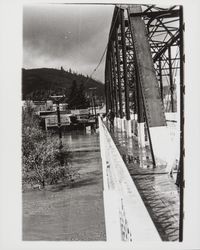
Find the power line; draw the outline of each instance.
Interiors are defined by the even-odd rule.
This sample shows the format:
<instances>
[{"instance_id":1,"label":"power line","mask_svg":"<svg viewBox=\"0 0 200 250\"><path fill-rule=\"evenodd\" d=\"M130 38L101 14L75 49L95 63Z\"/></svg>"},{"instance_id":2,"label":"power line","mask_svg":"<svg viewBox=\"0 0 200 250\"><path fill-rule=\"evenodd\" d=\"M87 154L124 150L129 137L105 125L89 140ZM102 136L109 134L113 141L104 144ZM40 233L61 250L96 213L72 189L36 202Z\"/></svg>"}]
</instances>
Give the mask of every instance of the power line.
<instances>
[{"instance_id":1,"label":"power line","mask_svg":"<svg viewBox=\"0 0 200 250\"><path fill-rule=\"evenodd\" d=\"M96 71L98 69L102 62L108 47L112 33L115 26L115 24L117 20L119 12L119 9L121 8L118 7L115 19L111 28L110 35L109 33L109 38L107 44L101 57L99 62L90 75L90 78L92 78L92 76ZM87 82L89 79L86 81Z\"/></svg>"}]
</instances>

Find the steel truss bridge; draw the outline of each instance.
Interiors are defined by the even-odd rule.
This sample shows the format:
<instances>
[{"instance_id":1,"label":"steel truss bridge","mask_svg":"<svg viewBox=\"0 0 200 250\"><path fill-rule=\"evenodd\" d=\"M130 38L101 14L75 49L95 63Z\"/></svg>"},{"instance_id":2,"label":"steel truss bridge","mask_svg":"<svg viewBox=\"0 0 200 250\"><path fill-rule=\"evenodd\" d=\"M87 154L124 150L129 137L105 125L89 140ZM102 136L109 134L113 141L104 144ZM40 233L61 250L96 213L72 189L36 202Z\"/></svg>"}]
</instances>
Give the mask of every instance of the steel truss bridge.
<instances>
[{"instance_id":1,"label":"steel truss bridge","mask_svg":"<svg viewBox=\"0 0 200 250\"><path fill-rule=\"evenodd\" d=\"M106 225L108 238L115 238L118 233L119 239L130 241L148 241L160 239L154 225L146 213L136 189L129 176L127 168L119 153L121 146L116 144L127 144L134 139L137 145L136 149L132 146L125 146L125 151L135 151L131 154L138 166L138 170L133 169L137 175L142 173L147 175L172 173L175 168L177 172L176 183L178 187L178 236L175 240L183 241L183 200L184 178L183 160L184 154L184 56L183 37L184 33L183 6L173 6L165 8L154 5L116 5L114 11L109 35L105 67L105 80L106 112L114 114L114 127L105 120L99 119L101 146L104 180L104 193ZM127 138L118 142L120 132ZM172 224L168 223L166 227L170 228ZM109 204L117 209L110 208ZM142 199L146 206L144 197ZM155 184L150 184L150 188ZM117 230L112 230L113 226Z\"/></svg>"}]
</instances>

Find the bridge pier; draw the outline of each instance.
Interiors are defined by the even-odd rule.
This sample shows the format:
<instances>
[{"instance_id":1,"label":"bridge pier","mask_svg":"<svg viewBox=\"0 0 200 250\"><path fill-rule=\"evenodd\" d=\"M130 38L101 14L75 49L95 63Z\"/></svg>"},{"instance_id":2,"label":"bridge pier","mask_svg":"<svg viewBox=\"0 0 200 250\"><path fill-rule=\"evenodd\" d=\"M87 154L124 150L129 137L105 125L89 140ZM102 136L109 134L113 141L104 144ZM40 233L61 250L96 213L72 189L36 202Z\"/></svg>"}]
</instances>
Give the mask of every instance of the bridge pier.
<instances>
[{"instance_id":1,"label":"bridge pier","mask_svg":"<svg viewBox=\"0 0 200 250\"><path fill-rule=\"evenodd\" d=\"M126 133L127 137L131 137L132 136L131 127L131 120L126 120Z\"/></svg>"},{"instance_id":2,"label":"bridge pier","mask_svg":"<svg viewBox=\"0 0 200 250\"><path fill-rule=\"evenodd\" d=\"M145 168L147 167L145 163L146 162L146 158L147 154L146 156L145 141L145 129L144 122L140 122L142 123L137 123L137 126L138 142L140 154L139 155L140 163L140 167Z\"/></svg>"},{"instance_id":3,"label":"bridge pier","mask_svg":"<svg viewBox=\"0 0 200 250\"><path fill-rule=\"evenodd\" d=\"M137 128L138 132L137 131L138 137L138 142L140 147L143 148L145 147L145 129L144 122L139 123L137 124Z\"/></svg>"},{"instance_id":4,"label":"bridge pier","mask_svg":"<svg viewBox=\"0 0 200 250\"><path fill-rule=\"evenodd\" d=\"M125 132L125 120L124 116L121 120L121 131L124 132Z\"/></svg>"},{"instance_id":5,"label":"bridge pier","mask_svg":"<svg viewBox=\"0 0 200 250\"><path fill-rule=\"evenodd\" d=\"M118 129L118 117L114 117L114 127L117 127Z\"/></svg>"},{"instance_id":6,"label":"bridge pier","mask_svg":"<svg viewBox=\"0 0 200 250\"><path fill-rule=\"evenodd\" d=\"M121 130L121 119L118 117L116 117L116 125L117 129Z\"/></svg>"},{"instance_id":7,"label":"bridge pier","mask_svg":"<svg viewBox=\"0 0 200 250\"><path fill-rule=\"evenodd\" d=\"M132 119L132 134L133 136L137 136L138 135L137 120L137 114L133 114L132 117L131 121Z\"/></svg>"}]
</instances>

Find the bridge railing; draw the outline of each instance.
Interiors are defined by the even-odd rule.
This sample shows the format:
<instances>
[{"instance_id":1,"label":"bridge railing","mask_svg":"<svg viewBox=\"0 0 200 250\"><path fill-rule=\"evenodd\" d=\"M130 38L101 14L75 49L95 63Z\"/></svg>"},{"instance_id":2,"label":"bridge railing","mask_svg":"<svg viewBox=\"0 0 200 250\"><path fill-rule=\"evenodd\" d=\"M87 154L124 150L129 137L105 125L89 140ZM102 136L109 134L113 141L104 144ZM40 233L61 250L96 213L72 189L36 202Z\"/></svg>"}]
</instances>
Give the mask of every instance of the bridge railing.
<instances>
[{"instance_id":1,"label":"bridge railing","mask_svg":"<svg viewBox=\"0 0 200 250\"><path fill-rule=\"evenodd\" d=\"M162 241L147 210L135 185L120 154L113 141L103 121L99 118L100 143L103 173L104 201L105 219L107 240L111 241L149 242Z\"/></svg>"}]
</instances>

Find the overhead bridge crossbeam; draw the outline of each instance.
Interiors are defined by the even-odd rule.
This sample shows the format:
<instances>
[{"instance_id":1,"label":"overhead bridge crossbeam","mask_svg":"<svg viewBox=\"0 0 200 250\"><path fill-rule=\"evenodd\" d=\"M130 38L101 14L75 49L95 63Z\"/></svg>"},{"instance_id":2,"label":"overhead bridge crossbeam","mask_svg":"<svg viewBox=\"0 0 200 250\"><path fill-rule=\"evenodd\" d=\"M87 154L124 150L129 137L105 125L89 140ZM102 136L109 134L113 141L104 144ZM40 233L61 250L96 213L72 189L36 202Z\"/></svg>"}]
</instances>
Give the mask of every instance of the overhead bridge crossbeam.
<instances>
[{"instance_id":1,"label":"overhead bridge crossbeam","mask_svg":"<svg viewBox=\"0 0 200 250\"><path fill-rule=\"evenodd\" d=\"M115 127L125 133L127 137L137 136L140 153L141 167L147 147L149 151L152 159L152 167L165 167L166 172L170 171L178 163L178 178L180 189L183 187L183 175L184 129L183 125L184 117L184 79L183 75L184 61L183 34L184 30L183 15L183 10L182 6L172 6L168 8L163 8L153 5L117 5L114 10L109 36L106 58L105 69L106 112L112 112L115 118L114 123ZM180 229L180 241L182 237ZM182 197L184 193L180 190Z\"/></svg>"}]
</instances>

